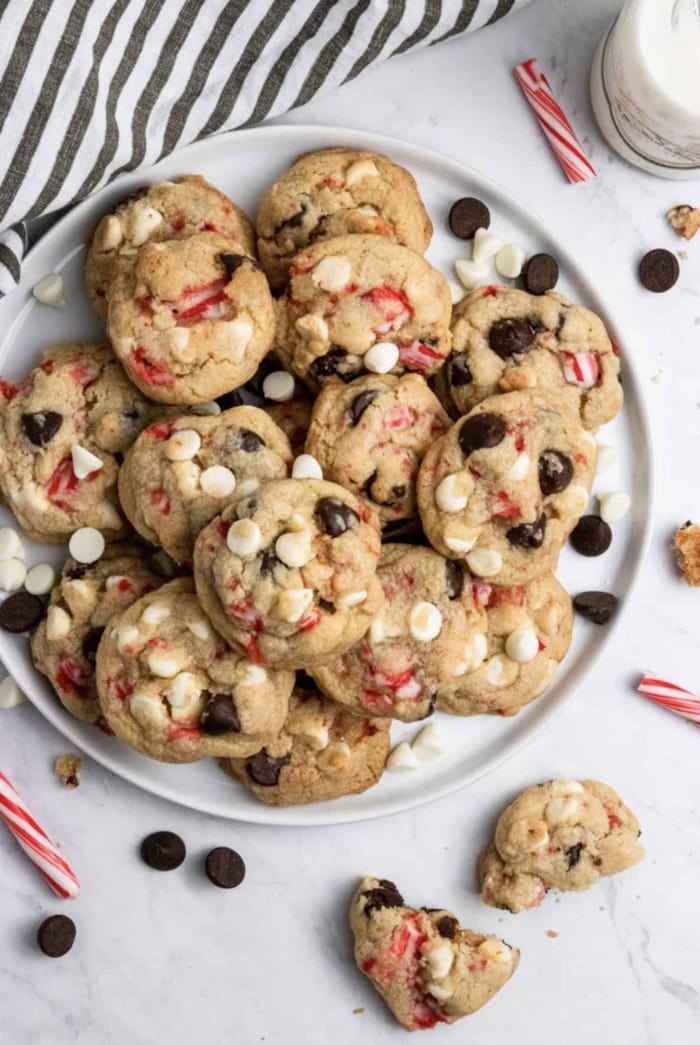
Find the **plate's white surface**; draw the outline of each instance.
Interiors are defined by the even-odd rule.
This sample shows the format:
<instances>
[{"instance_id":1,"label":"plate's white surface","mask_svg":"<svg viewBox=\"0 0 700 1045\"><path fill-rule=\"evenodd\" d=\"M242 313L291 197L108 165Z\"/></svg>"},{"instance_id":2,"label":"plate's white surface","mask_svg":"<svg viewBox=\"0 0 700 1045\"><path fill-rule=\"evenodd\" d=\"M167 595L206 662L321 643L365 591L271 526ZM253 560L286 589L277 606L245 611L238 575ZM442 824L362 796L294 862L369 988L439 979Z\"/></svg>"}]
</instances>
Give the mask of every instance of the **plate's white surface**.
<instances>
[{"instance_id":1,"label":"plate's white surface","mask_svg":"<svg viewBox=\"0 0 700 1045\"><path fill-rule=\"evenodd\" d=\"M594 493L623 488L633 494L632 515L614 527L613 547L601 559L583 559L567 548L561 557L559 576L571 592L604 588L623 600L617 623L624 611L645 554L651 517L652 469L649 428L638 381L632 366L632 349L597 290L579 270L567 248L550 235L546 226L493 181L455 162L424 149L378 135L324 127L274 126L225 134L185 148L142 175L128 175L70 212L42 238L25 261L22 286L0 303L0 374L9 379L24 377L44 347L56 342L104 338L104 330L89 306L82 287L83 244L101 214L144 182L200 172L253 215L261 190L301 152L335 144L361 146L383 152L413 171L436 230L427 258L452 279L452 262L464 254L464 246L445 230L450 203L462 195L477 195L490 205L494 233L523 245L528 254L544 249L558 257L561 275L557 289L600 313L622 353L626 408L598 437L617 448L619 463L595 480ZM115 739L72 718L61 706L47 682L32 667L27 639L0 632L0 658L41 713L76 745L121 776L158 795L208 813L255 822L294 825L346 822L394 813L440 797L487 773L530 741L582 684L591 665L603 652L618 624L597 628L578 619L571 650L549 691L512 719L484 716L465 719L435 715L446 742L446 754L411 773L385 774L377 786L365 794L332 802L280 810L260 804L229 780L212 761L177 767L145 759ZM50 271L62 272L68 305L62 312L40 305L31 297L31 287ZM59 566L67 550L26 543L29 562L51 561ZM392 741L413 736L422 725L392 724ZM14 523L9 513L0 508L0 525Z\"/></svg>"}]
</instances>

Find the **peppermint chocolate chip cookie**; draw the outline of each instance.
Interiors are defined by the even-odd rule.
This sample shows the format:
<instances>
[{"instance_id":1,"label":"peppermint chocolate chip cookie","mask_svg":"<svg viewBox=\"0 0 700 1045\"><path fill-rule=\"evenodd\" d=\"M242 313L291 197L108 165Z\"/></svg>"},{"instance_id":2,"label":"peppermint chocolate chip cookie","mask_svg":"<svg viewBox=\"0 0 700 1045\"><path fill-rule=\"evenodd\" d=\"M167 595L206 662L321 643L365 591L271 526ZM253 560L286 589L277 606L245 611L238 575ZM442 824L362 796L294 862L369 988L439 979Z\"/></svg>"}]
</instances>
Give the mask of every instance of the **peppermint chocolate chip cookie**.
<instances>
[{"instance_id":1,"label":"peppermint chocolate chip cookie","mask_svg":"<svg viewBox=\"0 0 700 1045\"><path fill-rule=\"evenodd\" d=\"M123 611L137 599L162 585L166 579L157 572L145 549L137 544L117 543L108 544L102 556L96 563L86 565L69 558L63 566L61 578L52 591L47 613L32 636L31 650L34 666L49 679L64 707L75 717L88 722L96 722L102 717L95 682L95 661L98 644L111 617Z\"/></svg>"},{"instance_id":2,"label":"peppermint chocolate chip cookie","mask_svg":"<svg viewBox=\"0 0 700 1045\"><path fill-rule=\"evenodd\" d=\"M85 270L85 283L92 305L101 317L106 317L111 278L120 259L132 257L147 242L190 237L198 232L216 232L241 244L245 253L253 256L255 252L254 234L250 221L241 209L201 176L189 175L174 180L155 183L134 193L117 205L111 213L103 217L93 232L87 247Z\"/></svg>"},{"instance_id":3,"label":"peppermint chocolate chip cookie","mask_svg":"<svg viewBox=\"0 0 700 1045\"><path fill-rule=\"evenodd\" d=\"M478 1010L501 989L517 969L520 952L493 935L484 936L462 928L453 913L442 909L409 907L392 881L368 877L362 880L350 906L350 926L355 940L354 955L357 966L370 980L401 1025L407 1030L428 1029L439 1023L451 1023Z\"/></svg>"},{"instance_id":4,"label":"peppermint chocolate chip cookie","mask_svg":"<svg viewBox=\"0 0 700 1045\"><path fill-rule=\"evenodd\" d=\"M187 416L154 424L145 429L125 457L119 476L119 495L125 513L138 533L152 543L164 548L177 563L191 563L195 540L201 529L229 503L252 493L262 482L287 477L292 460L292 451L286 436L263 410L251 406L240 406L213 416Z\"/></svg>"},{"instance_id":5,"label":"peppermint chocolate chip cookie","mask_svg":"<svg viewBox=\"0 0 700 1045\"><path fill-rule=\"evenodd\" d=\"M405 169L376 153L342 147L337 147L304 154L272 184L261 200L257 216L258 247L261 264L273 288L284 287L293 256L313 242L348 233L381 235L421 253L427 249L432 233L432 225L421 199L413 176Z\"/></svg>"},{"instance_id":6,"label":"peppermint chocolate chip cookie","mask_svg":"<svg viewBox=\"0 0 700 1045\"><path fill-rule=\"evenodd\" d=\"M589 888L602 876L618 873L638 863L646 854L638 841L640 830L638 821L612 788L602 782L557 780L530 787L505 809L497 823L494 842L480 855L478 869L482 900L488 905L507 909L514 913L540 905L548 888L579 891Z\"/></svg>"},{"instance_id":7,"label":"peppermint chocolate chip cookie","mask_svg":"<svg viewBox=\"0 0 700 1045\"><path fill-rule=\"evenodd\" d=\"M332 374L347 382L366 372L399 374L411 369L427 376L440 367L451 347L450 329L451 301L447 280L420 255L382 236L351 235L335 237L312 245L294 257L288 287L277 305L278 326L273 348L288 370L306 381L314 391Z\"/></svg>"},{"instance_id":8,"label":"peppermint chocolate chip cookie","mask_svg":"<svg viewBox=\"0 0 700 1045\"><path fill-rule=\"evenodd\" d=\"M257 666L229 647L210 625L200 607L191 579L178 579L139 599L123 612L112 618L98 646L96 666L97 687L103 714L114 733L139 752L159 761L185 763L208 757L242 757L255 752L279 734L284 722L294 679L293 673Z\"/></svg>"},{"instance_id":9,"label":"peppermint chocolate chip cookie","mask_svg":"<svg viewBox=\"0 0 700 1045\"><path fill-rule=\"evenodd\" d=\"M382 774L390 744L389 721L353 716L322 696L310 677L300 672L290 701L288 715L280 734L259 752L245 759L221 760L222 768L247 788L256 798L270 805L287 806L335 799L344 795L361 793L376 784Z\"/></svg>"},{"instance_id":10,"label":"peppermint chocolate chip cookie","mask_svg":"<svg viewBox=\"0 0 700 1045\"><path fill-rule=\"evenodd\" d=\"M599 317L586 308L572 303L554 290L537 296L508 286L489 286L476 289L455 307L452 320L453 350L437 378L438 393L454 416L465 414L484 399L497 393L530 389L557 392L570 407L577 412L584 427L591 429L611 421L622 405L623 393L619 378L620 367L617 351Z\"/></svg>"},{"instance_id":11,"label":"peppermint chocolate chip cookie","mask_svg":"<svg viewBox=\"0 0 700 1045\"><path fill-rule=\"evenodd\" d=\"M325 478L339 483L365 499L376 509L382 524L416 517L415 483L420 461L431 444L448 430L449 421L440 403L419 374L407 374L402 376L369 374L346 385L336 377L328 379L314 404L305 449L319 461Z\"/></svg>"},{"instance_id":12,"label":"peppermint chocolate chip cookie","mask_svg":"<svg viewBox=\"0 0 700 1045\"><path fill-rule=\"evenodd\" d=\"M481 601L475 600L472 579L459 561L445 559L432 549L404 544L383 545L378 571L385 599L367 634L339 658L312 671L320 689L328 696L358 714L390 717L408 721L422 719L432 712L441 689L480 667L487 653L486 614Z\"/></svg>"},{"instance_id":13,"label":"peppermint chocolate chip cookie","mask_svg":"<svg viewBox=\"0 0 700 1045\"><path fill-rule=\"evenodd\" d=\"M206 402L244 383L252 375L271 344L274 331L274 310L266 279L255 262L237 242L214 232L201 232L188 238L146 242L133 257L121 258L110 283L107 329L113 348L135 384L150 398L167 403L186 404Z\"/></svg>"},{"instance_id":14,"label":"peppermint chocolate chip cookie","mask_svg":"<svg viewBox=\"0 0 700 1045\"><path fill-rule=\"evenodd\" d=\"M198 595L213 624L229 642L243 649L253 662L297 669L325 662L349 647L366 631L384 598L376 573L380 544L378 521L369 508L348 491L336 484L314 479L286 479L267 483L251 496L227 508L202 531L195 545L194 566Z\"/></svg>"},{"instance_id":15,"label":"peppermint chocolate chip cookie","mask_svg":"<svg viewBox=\"0 0 700 1045\"><path fill-rule=\"evenodd\" d=\"M464 559L472 573L499 585L521 584L554 571L563 543L585 509L595 469L596 449L594 440L560 396L538 392L513 392L486 399L458 422L428 450L421 466L416 489L421 519L429 541L442 554Z\"/></svg>"},{"instance_id":16,"label":"peppermint chocolate chip cookie","mask_svg":"<svg viewBox=\"0 0 700 1045\"><path fill-rule=\"evenodd\" d=\"M141 396L107 346L83 343L52 346L44 352L37 367L17 386L1 381L0 388L6 402L0 416L0 490L24 531L32 538L49 543L62 543L79 527L94 527L113 537L122 534L126 528L118 509L117 492L118 454L125 452L144 426L164 414L164 410Z\"/></svg>"}]
</instances>

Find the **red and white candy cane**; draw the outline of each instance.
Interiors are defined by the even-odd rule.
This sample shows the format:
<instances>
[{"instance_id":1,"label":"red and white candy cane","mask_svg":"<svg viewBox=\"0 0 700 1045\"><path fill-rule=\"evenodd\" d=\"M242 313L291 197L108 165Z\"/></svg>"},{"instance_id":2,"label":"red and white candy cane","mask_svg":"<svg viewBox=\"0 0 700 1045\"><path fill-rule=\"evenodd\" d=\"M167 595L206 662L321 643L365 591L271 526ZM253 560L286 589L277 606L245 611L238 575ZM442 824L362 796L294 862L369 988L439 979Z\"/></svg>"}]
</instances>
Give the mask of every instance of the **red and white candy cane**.
<instances>
[{"instance_id":1,"label":"red and white candy cane","mask_svg":"<svg viewBox=\"0 0 700 1045\"><path fill-rule=\"evenodd\" d=\"M599 368L596 354L589 352L579 352L577 353L564 353L563 370L566 381L584 389L590 389L596 385L599 377Z\"/></svg>"},{"instance_id":2,"label":"red and white candy cane","mask_svg":"<svg viewBox=\"0 0 700 1045\"><path fill-rule=\"evenodd\" d=\"M517 79L551 147L569 180L574 183L590 180L596 176L596 172L586 157L582 147L556 98L548 81L537 59L532 58L513 69Z\"/></svg>"},{"instance_id":3,"label":"red and white candy cane","mask_svg":"<svg viewBox=\"0 0 700 1045\"><path fill-rule=\"evenodd\" d=\"M51 887L60 897L68 899L76 897L79 890L79 881L70 867L59 853L54 845L33 817L5 775L0 772L0 816L5 822L19 844Z\"/></svg>"},{"instance_id":4,"label":"red and white candy cane","mask_svg":"<svg viewBox=\"0 0 700 1045\"><path fill-rule=\"evenodd\" d=\"M700 697L693 693L675 684L647 673L642 679L637 689L640 694L661 705L671 710L694 723L700 725Z\"/></svg>"}]
</instances>

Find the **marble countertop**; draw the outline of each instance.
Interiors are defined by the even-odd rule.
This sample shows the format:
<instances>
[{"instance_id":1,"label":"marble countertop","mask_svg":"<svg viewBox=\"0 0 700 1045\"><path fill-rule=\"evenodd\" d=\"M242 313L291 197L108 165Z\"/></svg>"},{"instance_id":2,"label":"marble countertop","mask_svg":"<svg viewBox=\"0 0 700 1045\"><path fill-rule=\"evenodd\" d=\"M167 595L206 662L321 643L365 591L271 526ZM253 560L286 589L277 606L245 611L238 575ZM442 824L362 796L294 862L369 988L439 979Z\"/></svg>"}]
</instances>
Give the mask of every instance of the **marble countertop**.
<instances>
[{"instance_id":1,"label":"marble countertop","mask_svg":"<svg viewBox=\"0 0 700 1045\"><path fill-rule=\"evenodd\" d=\"M615 645L588 678L579 695L533 743L486 778L440 802L384 820L338 827L281 829L220 821L168 804L128 785L86 758L79 790L64 792L50 768L67 744L28 704L2 715L2 763L64 845L84 882L81 896L70 906L52 898L4 829L0 834L3 893L0 916L0 1041L9 1045L220 1042L330 1042L347 1045L360 1037L378 1045L401 1040L402 1033L353 964L345 908L359 875L373 872L396 880L409 901L453 908L472 929L500 933L523 950L520 971L497 999L456 1028L436 1027L434 1040L522 1044L691 1045L700 1028L700 958L697 941L700 900L699 730L633 694L640 670L650 668L691 687L699 685L697 624L700 595L677 580L669 551L670 533L687 518L700 518L697 453L700 413L700 246L692 243L676 289L661 297L643 292L635 278L635 259L651 246L683 247L665 225L663 213L677 202L700 201L700 185L664 182L629 167L612 155L596 131L586 83L594 47L618 6L613 0L533 0L532 4L493 28L387 63L281 121L335 124L381 132L428 146L487 172L542 214L577 254L584 269L608 292L632 345L652 416L657 456L658 491L650 556ZM540 909L516 917L481 905L473 881L474 856L486 840L499 811L523 786L555 776L602 778L615 786L641 819L648 857L641 865L582 894L550 895ZM600 175L594 182L576 187L567 185L515 87L509 69L532 54L541 58ZM179 873L159 876L140 863L137 846L146 832L172 828L186 839L192 857ZM242 887L228 894L210 887L198 865L209 847L230 844L244 856L249 871ZM70 957L52 963L38 952L32 938L41 919L60 910L76 918L80 937Z\"/></svg>"}]
</instances>

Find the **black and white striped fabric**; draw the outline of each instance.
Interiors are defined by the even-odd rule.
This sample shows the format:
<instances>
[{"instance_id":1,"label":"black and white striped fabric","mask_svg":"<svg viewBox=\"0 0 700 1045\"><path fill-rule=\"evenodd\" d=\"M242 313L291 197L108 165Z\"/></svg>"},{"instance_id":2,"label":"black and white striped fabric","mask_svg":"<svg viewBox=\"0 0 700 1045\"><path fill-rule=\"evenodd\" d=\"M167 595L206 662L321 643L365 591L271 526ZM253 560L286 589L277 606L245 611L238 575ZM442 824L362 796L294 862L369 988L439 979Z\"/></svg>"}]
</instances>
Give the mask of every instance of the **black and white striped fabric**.
<instances>
[{"instance_id":1,"label":"black and white striped fabric","mask_svg":"<svg viewBox=\"0 0 700 1045\"><path fill-rule=\"evenodd\" d=\"M0 0L0 296L16 285L27 240L24 222L86 197L123 172L148 166L180 145L223 130L255 123L309 101L316 93L348 81L377 61L493 22L528 0Z\"/></svg>"}]
</instances>

